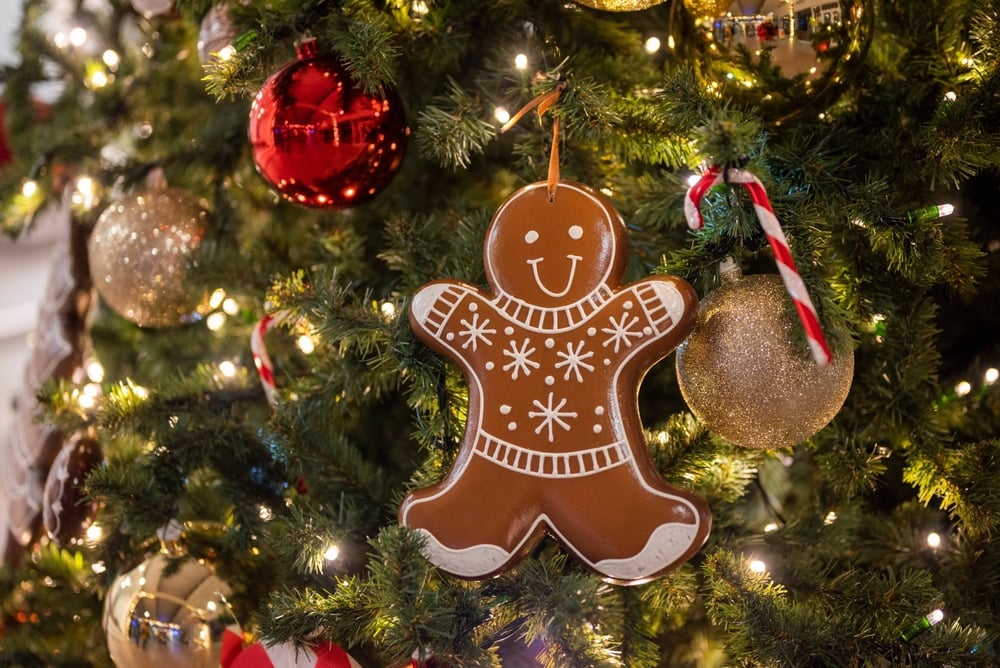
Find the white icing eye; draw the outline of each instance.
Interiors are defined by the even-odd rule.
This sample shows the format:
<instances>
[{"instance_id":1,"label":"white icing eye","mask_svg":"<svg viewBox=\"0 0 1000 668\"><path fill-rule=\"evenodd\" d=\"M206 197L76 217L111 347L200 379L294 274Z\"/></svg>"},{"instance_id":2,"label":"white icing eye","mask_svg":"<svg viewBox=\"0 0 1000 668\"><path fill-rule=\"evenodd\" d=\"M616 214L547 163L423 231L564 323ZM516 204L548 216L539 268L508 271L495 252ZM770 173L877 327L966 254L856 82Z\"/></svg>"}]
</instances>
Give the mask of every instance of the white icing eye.
<instances>
[{"instance_id":1,"label":"white icing eye","mask_svg":"<svg viewBox=\"0 0 1000 668\"><path fill-rule=\"evenodd\" d=\"M538 240L539 236L538 232L534 230L529 230L525 235L524 239L527 244L533 244Z\"/></svg>"},{"instance_id":2,"label":"white icing eye","mask_svg":"<svg viewBox=\"0 0 1000 668\"><path fill-rule=\"evenodd\" d=\"M570 237L575 240L580 239L583 235L583 230L581 226L577 225L574 225L569 228L568 233Z\"/></svg>"}]
</instances>

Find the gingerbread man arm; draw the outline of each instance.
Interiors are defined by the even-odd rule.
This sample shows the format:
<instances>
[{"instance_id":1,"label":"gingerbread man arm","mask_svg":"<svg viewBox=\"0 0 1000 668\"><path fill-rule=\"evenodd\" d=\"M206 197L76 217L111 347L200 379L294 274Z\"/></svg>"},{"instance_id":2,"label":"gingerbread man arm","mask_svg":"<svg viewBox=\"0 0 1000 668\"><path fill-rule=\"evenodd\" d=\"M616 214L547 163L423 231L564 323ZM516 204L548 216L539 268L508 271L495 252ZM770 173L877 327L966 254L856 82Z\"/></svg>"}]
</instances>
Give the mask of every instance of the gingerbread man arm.
<instances>
[{"instance_id":1,"label":"gingerbread man arm","mask_svg":"<svg viewBox=\"0 0 1000 668\"><path fill-rule=\"evenodd\" d=\"M652 276L620 288L602 309L604 316L599 316L599 332L605 352L614 358L629 360L652 345L656 348L653 352L657 358L667 354L677 346L692 329L697 311L698 298L692 287L685 281L673 276Z\"/></svg>"},{"instance_id":2,"label":"gingerbread man arm","mask_svg":"<svg viewBox=\"0 0 1000 668\"><path fill-rule=\"evenodd\" d=\"M409 308L409 315L411 323L420 338L433 347L474 369L484 350L493 346L496 333L495 323L498 312L482 293L473 286L455 281L434 281L422 287L414 296ZM455 317L459 318L458 323L454 322Z\"/></svg>"}]
</instances>

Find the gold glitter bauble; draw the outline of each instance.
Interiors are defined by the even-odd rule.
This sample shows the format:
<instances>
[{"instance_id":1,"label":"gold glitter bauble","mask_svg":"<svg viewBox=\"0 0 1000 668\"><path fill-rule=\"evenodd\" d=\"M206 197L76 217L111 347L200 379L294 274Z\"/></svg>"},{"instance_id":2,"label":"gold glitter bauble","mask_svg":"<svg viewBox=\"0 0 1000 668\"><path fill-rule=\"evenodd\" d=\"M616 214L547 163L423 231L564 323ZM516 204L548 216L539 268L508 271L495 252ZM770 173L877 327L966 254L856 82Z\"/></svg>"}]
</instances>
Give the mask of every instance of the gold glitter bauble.
<instances>
[{"instance_id":1,"label":"gold glitter bauble","mask_svg":"<svg viewBox=\"0 0 1000 668\"><path fill-rule=\"evenodd\" d=\"M113 203L101 214L92 232L88 246L91 275L95 286L106 303L119 314L141 327L164 327L182 324L196 319L206 303L206 296L190 288L188 278L194 262L193 256L204 236L207 211L186 192L171 188L155 188Z\"/></svg>"},{"instance_id":2,"label":"gold glitter bauble","mask_svg":"<svg viewBox=\"0 0 1000 668\"><path fill-rule=\"evenodd\" d=\"M684 0L685 5L691 15L698 18L703 17L715 17L724 16L732 3L732 0Z\"/></svg>"},{"instance_id":3,"label":"gold glitter bauble","mask_svg":"<svg viewBox=\"0 0 1000 668\"><path fill-rule=\"evenodd\" d=\"M581 4L595 9L618 12L639 11L662 3L666 0L576 0Z\"/></svg>"},{"instance_id":4,"label":"gold glitter bauble","mask_svg":"<svg viewBox=\"0 0 1000 668\"><path fill-rule=\"evenodd\" d=\"M117 577L109 588L104 606L103 625L111 658L117 668L215 668L219 666L224 632L229 627L238 627L227 597L231 595L231 589L207 564L187 556L174 560L161 553L153 556L132 570Z\"/></svg>"},{"instance_id":5,"label":"gold glitter bauble","mask_svg":"<svg viewBox=\"0 0 1000 668\"><path fill-rule=\"evenodd\" d=\"M679 385L689 408L714 433L742 446L756 448L778 448L796 444L809 438L829 423L843 405L851 385L854 367L854 352L834 357L830 365L821 368L795 340L799 321L785 309L790 300L778 275L754 275L726 281L703 301L693 331L677 351L676 362Z\"/></svg>"}]
</instances>

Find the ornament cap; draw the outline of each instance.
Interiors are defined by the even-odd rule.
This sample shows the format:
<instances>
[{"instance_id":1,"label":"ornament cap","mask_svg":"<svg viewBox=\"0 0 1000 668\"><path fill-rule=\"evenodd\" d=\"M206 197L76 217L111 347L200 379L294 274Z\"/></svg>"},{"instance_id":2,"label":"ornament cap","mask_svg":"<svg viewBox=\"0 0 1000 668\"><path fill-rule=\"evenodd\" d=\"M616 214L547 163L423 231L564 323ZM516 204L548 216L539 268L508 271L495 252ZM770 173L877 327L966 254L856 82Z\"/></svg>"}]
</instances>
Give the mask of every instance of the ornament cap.
<instances>
[{"instance_id":1,"label":"ornament cap","mask_svg":"<svg viewBox=\"0 0 1000 668\"><path fill-rule=\"evenodd\" d=\"M183 526L177 519L172 519L165 525L157 530L156 534L160 542L160 552L168 556L175 557L183 556L186 551L182 543Z\"/></svg>"},{"instance_id":2,"label":"ornament cap","mask_svg":"<svg viewBox=\"0 0 1000 668\"><path fill-rule=\"evenodd\" d=\"M296 52L299 60L305 60L316 57L318 54L318 48L316 42L316 38L311 36L306 36L296 44Z\"/></svg>"}]
</instances>

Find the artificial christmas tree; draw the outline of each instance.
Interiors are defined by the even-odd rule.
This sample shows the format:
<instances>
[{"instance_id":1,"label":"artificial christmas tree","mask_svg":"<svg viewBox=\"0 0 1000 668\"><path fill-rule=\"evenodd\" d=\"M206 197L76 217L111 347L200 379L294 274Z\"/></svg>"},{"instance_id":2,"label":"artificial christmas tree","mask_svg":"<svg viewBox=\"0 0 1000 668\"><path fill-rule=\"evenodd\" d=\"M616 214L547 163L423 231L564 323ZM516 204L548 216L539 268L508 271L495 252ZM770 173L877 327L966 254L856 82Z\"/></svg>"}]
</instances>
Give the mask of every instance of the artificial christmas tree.
<instances>
[{"instance_id":1,"label":"artificial christmas tree","mask_svg":"<svg viewBox=\"0 0 1000 668\"><path fill-rule=\"evenodd\" d=\"M193 257L176 253L177 207L131 207L121 246L98 237L101 258L119 263L93 281L144 305L164 302L145 266L169 263L185 298L183 326L145 326L112 300L88 300L84 346L68 371L30 387L45 428L94 438L102 453L74 494L32 495L35 506L71 498L87 516L67 542L29 531L0 570L0 665L130 667L163 653L200 662L183 637L197 638L213 662L352 660L363 666L995 666L1000 598L998 388L1000 271L994 205L1000 162L1000 126L995 103L1000 67L1000 2L844 0L835 13L798 0L795 38L724 37L725 18L693 16L714 4L670 0L618 12L564 2L240 0L217 7L207 0L161 2L25 0L17 40L21 61L2 70L5 133L12 159L0 171L4 231L16 237L48 202L66 202L72 233L94 239L102 213L143 191L153 173L212 212ZM679 334L721 290L719 265L735 261L748 279L792 260L833 360L855 358L833 407L789 443L730 443L731 432L686 405L667 346L629 365L612 360L656 337L661 323L642 288L684 284ZM392 91L393 124L368 139L375 118L356 128L374 154L389 143L377 182L361 178L366 197L346 206L301 206L279 194L300 167L319 168L339 129L338 81L370 100ZM254 160L287 127L251 127L253 99L309 35L323 54L329 94L308 102L308 123L292 119L291 160L269 176ZM681 548L634 514L606 512L640 503L623 472L635 460L645 486L688 501L700 523ZM459 526L463 535L500 524L520 531L502 562L467 573L441 557L439 526ZM476 457L511 474L463 486L464 501L412 527L407 510ZM816 332L798 327L802 295L784 291L769 303L739 305L795 324L782 337L783 352L811 365ZM557 230L563 270L614 266L610 287L570 294L573 282L528 251ZM744 181L714 178L744 170L758 178L787 243L774 251ZM629 253L601 240L584 255L571 246L616 209L628 226ZM139 583L143 566L182 586L186 568L225 593L197 598ZM501 205L548 175L539 202L494 233L488 224ZM607 206L549 215L571 185ZM480 427L517 435L480 457L466 438ZM186 554L172 564L155 550L165 527L180 527ZM686 190L700 179L700 230L687 228ZM719 397L737 397L748 378L720 373L712 381ZM500 133L511 112L535 101L544 112ZM182 603L188 626L157 618L168 600ZM651 568L615 570L650 545ZM9 518L27 502L3 492L0 518ZM547 461L558 484L524 484ZM482 261L484 251L519 250L514 259ZM786 427L803 407L771 412ZM49 459L40 458L31 475L45 482ZM49 113L33 111L44 86Z\"/></svg>"}]
</instances>

